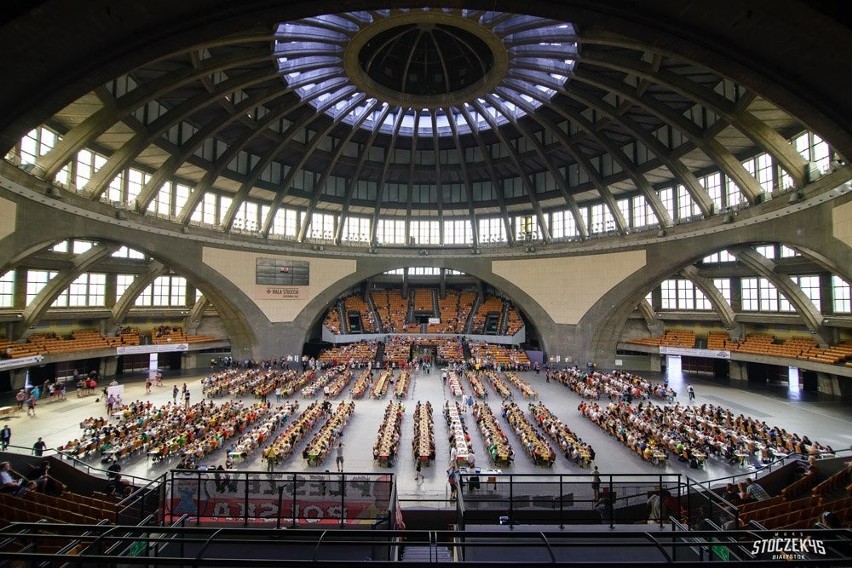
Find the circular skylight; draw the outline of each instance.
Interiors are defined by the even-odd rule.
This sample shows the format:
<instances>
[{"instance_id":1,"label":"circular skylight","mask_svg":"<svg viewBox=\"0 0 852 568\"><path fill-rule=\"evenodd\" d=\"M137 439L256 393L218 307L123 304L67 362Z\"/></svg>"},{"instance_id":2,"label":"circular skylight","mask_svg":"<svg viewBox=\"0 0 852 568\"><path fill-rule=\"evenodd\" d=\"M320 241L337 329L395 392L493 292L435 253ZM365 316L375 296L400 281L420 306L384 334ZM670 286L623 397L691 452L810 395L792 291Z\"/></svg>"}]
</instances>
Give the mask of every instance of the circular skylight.
<instances>
[{"instance_id":1,"label":"circular skylight","mask_svg":"<svg viewBox=\"0 0 852 568\"><path fill-rule=\"evenodd\" d=\"M281 74L289 87L319 111L355 127L406 136L448 136L492 128L521 117L545 103L569 80L578 48L572 24L531 16L493 12L421 9L365 11L314 17L278 25L274 49Z\"/></svg>"}]
</instances>

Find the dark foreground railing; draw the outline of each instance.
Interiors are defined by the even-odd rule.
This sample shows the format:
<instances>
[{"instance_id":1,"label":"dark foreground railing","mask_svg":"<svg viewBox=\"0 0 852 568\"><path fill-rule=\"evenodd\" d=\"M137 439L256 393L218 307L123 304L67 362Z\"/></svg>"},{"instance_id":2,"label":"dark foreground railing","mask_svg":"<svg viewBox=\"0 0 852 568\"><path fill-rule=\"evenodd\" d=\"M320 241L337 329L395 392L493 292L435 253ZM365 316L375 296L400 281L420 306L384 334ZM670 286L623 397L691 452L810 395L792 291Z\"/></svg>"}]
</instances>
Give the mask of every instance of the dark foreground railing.
<instances>
[{"instance_id":1,"label":"dark foreground railing","mask_svg":"<svg viewBox=\"0 0 852 568\"><path fill-rule=\"evenodd\" d=\"M852 531L846 530L754 531L685 531L675 526L661 530L571 530L541 531L520 527L473 531L397 531L350 529L279 529L195 527L161 527L91 526L39 523L10 525L0 530L0 565L38 565L90 567L125 566L238 566L246 568L272 566L314 566L318 568L364 564L389 567L400 560L415 566L448 566L459 563L479 565L510 564L543 564L553 566L623 566L630 563L646 566L704 566L707 561L733 561L751 566L851 566Z\"/></svg>"}]
</instances>

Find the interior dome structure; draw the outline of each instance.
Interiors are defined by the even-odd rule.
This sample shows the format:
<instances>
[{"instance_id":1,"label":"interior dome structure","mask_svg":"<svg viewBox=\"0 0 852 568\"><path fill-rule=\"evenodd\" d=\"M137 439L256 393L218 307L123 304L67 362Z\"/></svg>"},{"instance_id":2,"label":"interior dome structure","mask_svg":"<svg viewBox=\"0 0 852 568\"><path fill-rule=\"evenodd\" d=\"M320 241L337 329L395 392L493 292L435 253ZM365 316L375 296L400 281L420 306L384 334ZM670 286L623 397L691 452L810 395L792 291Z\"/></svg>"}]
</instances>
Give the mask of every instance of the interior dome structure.
<instances>
[{"instance_id":1,"label":"interior dome structure","mask_svg":"<svg viewBox=\"0 0 852 568\"><path fill-rule=\"evenodd\" d=\"M5 267L20 267L66 238L136 248L170 274L184 274L218 312L232 342L249 351L274 351L273 338L260 347L261 330L292 324L283 341L297 351L335 297L386 272L415 266L468 275L515 300L528 320L539 316L542 345L610 359L640 313L658 332L663 284L693 269L723 328L750 319L706 285L714 276L701 259L726 251L765 279L778 273L749 252L768 243L789 248L827 278L850 279L844 216L851 173L852 115L848 98L850 33L837 17L837 5L784 1L781 8L734 1L674 8L667 2L532 2L520 4L373 1L312 3L252 0L234 5L215 0L134 5L106 1L90 11L74 0L53 0L8 14L0 30L5 52L0 128L10 240ZM242 296L256 284L228 277L221 287L207 279L221 273L213 248L300 259L339 268L311 273L311 292L294 303L271 308ZM783 280L773 286L792 298L800 329L831 344L845 337ZM29 310L19 297L9 318L33 323L50 303ZM606 265L592 294L572 278ZM533 276L550 277L554 290L528 291ZM250 260L236 276L255 270Z\"/></svg>"}]
</instances>

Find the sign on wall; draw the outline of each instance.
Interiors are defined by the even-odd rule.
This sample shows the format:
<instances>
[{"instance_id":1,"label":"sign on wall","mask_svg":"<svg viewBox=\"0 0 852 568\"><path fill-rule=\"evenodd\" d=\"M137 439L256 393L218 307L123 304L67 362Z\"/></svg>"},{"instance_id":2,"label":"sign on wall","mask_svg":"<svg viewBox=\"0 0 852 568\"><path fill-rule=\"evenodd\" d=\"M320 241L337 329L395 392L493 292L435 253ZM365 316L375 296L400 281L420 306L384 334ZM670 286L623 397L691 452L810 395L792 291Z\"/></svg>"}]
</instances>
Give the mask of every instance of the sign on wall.
<instances>
[{"instance_id":1,"label":"sign on wall","mask_svg":"<svg viewBox=\"0 0 852 568\"><path fill-rule=\"evenodd\" d=\"M310 263L306 261L300 261L258 257L256 261L256 297L260 299L302 299L302 287L309 286L310 282Z\"/></svg>"}]
</instances>

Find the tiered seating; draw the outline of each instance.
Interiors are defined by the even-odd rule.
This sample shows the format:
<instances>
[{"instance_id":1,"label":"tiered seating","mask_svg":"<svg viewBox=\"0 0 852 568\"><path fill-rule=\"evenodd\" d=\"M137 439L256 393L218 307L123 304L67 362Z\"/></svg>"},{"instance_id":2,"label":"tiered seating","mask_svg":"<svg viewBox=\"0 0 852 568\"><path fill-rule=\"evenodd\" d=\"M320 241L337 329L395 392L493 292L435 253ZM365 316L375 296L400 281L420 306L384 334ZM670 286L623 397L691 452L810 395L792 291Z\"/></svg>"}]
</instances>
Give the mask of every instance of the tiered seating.
<instances>
[{"instance_id":1,"label":"tiered seating","mask_svg":"<svg viewBox=\"0 0 852 568\"><path fill-rule=\"evenodd\" d=\"M768 529L797 528L811 528L816 521L826 512L838 513L852 507L852 498L845 498L837 500L805 507L792 505L797 502L788 503L785 511L771 517L759 519L758 521Z\"/></svg>"},{"instance_id":2,"label":"tiered seating","mask_svg":"<svg viewBox=\"0 0 852 568\"><path fill-rule=\"evenodd\" d=\"M61 497L56 497L34 491L31 491L20 497L0 492L0 509L3 519L8 522L15 520L34 522L43 519L53 522L83 524L95 524L105 519L113 523L116 521L116 512L114 503L105 501L92 497L85 497L68 492Z\"/></svg>"},{"instance_id":3,"label":"tiered seating","mask_svg":"<svg viewBox=\"0 0 852 568\"><path fill-rule=\"evenodd\" d=\"M123 328L117 336L118 340L121 345L140 345L141 341L141 334L139 328Z\"/></svg>"},{"instance_id":4,"label":"tiered seating","mask_svg":"<svg viewBox=\"0 0 852 568\"><path fill-rule=\"evenodd\" d=\"M392 467L398 452L401 433L401 426L403 415L403 409L401 404L395 401L391 401L388 405L385 411L383 421L379 429L377 440L373 448L373 454L374 458L381 466Z\"/></svg>"},{"instance_id":5,"label":"tiered seating","mask_svg":"<svg viewBox=\"0 0 852 568\"><path fill-rule=\"evenodd\" d=\"M549 467L553 465L555 461L555 452L551 445L544 437L524 415L522 410L513 402L507 400L502 403L505 415L510 425L520 440L522 445L533 460L536 465L541 465Z\"/></svg>"},{"instance_id":6,"label":"tiered seating","mask_svg":"<svg viewBox=\"0 0 852 568\"><path fill-rule=\"evenodd\" d=\"M707 348L711 350L729 350L728 344L731 340L728 332L716 331L708 332L707 343Z\"/></svg>"},{"instance_id":7,"label":"tiered seating","mask_svg":"<svg viewBox=\"0 0 852 568\"><path fill-rule=\"evenodd\" d=\"M152 330L152 344L185 343L189 344L216 341L216 337L205 335L189 335L180 327L159 326L161 327Z\"/></svg>"},{"instance_id":8,"label":"tiered seating","mask_svg":"<svg viewBox=\"0 0 852 568\"><path fill-rule=\"evenodd\" d=\"M813 488L812 493L814 496L818 496L822 498L828 498L831 494L844 488L849 484L852 471L848 466L833 475Z\"/></svg>"},{"instance_id":9,"label":"tiered seating","mask_svg":"<svg viewBox=\"0 0 852 568\"><path fill-rule=\"evenodd\" d=\"M819 504L819 497L808 497L801 499L790 501L786 501L783 497L777 496L760 501L753 501L738 506L740 523L744 525L752 521L762 522L767 519L781 515L785 515L791 511L811 507Z\"/></svg>"},{"instance_id":10,"label":"tiered seating","mask_svg":"<svg viewBox=\"0 0 852 568\"><path fill-rule=\"evenodd\" d=\"M447 338L437 343L437 356L440 361L451 362L461 363L464 359L463 343L457 338Z\"/></svg>"},{"instance_id":11,"label":"tiered seating","mask_svg":"<svg viewBox=\"0 0 852 568\"><path fill-rule=\"evenodd\" d=\"M347 315L355 311L359 314L363 327L363 333L373 333L377 331L376 324L373 313L368 304L360 295L352 295L344 298L344 310Z\"/></svg>"},{"instance_id":12,"label":"tiered seating","mask_svg":"<svg viewBox=\"0 0 852 568\"><path fill-rule=\"evenodd\" d=\"M354 403L350 401L345 401L339 403L334 412L328 420L320 429L314 437L308 444L303 454L307 461L308 465L316 466L321 465L330 452L333 444L336 438L341 435L347 424L349 418L354 411Z\"/></svg>"},{"instance_id":13,"label":"tiered seating","mask_svg":"<svg viewBox=\"0 0 852 568\"><path fill-rule=\"evenodd\" d=\"M425 313L434 314L434 290L431 288L416 288L413 290L414 294L413 303L414 301L414 311L417 313Z\"/></svg>"},{"instance_id":14,"label":"tiered seating","mask_svg":"<svg viewBox=\"0 0 852 568\"><path fill-rule=\"evenodd\" d=\"M810 492L817 485L817 475L813 473L810 473L783 488L780 495L786 500L791 500Z\"/></svg>"},{"instance_id":15,"label":"tiered seating","mask_svg":"<svg viewBox=\"0 0 852 568\"><path fill-rule=\"evenodd\" d=\"M687 348L691 348L695 347L695 333L691 330L667 330L662 337L639 338L630 340L629 343L651 346L682 347Z\"/></svg>"},{"instance_id":16,"label":"tiered seating","mask_svg":"<svg viewBox=\"0 0 852 568\"><path fill-rule=\"evenodd\" d=\"M418 401L414 411L414 435L412 443L412 449L416 459L427 464L435 458L435 451L434 428L431 403L428 401L424 404Z\"/></svg>"},{"instance_id":17,"label":"tiered seating","mask_svg":"<svg viewBox=\"0 0 852 568\"><path fill-rule=\"evenodd\" d=\"M528 370L531 365L528 357L525 351L518 349L514 349L499 345L488 344L483 342L470 342L469 346L472 356L482 368L495 368L498 366L505 369L520 370Z\"/></svg>"},{"instance_id":18,"label":"tiered seating","mask_svg":"<svg viewBox=\"0 0 852 568\"><path fill-rule=\"evenodd\" d=\"M474 405L473 414L489 456L494 464L500 466L509 466L514 456L514 452L509 442L508 438L505 434L496 418L487 404L483 402L478 402Z\"/></svg>"},{"instance_id":19,"label":"tiered seating","mask_svg":"<svg viewBox=\"0 0 852 568\"><path fill-rule=\"evenodd\" d=\"M341 329L339 312L337 304L334 304L328 311L323 323L324 327L330 330L333 334L338 335L341 333Z\"/></svg>"},{"instance_id":20,"label":"tiered seating","mask_svg":"<svg viewBox=\"0 0 852 568\"><path fill-rule=\"evenodd\" d=\"M447 290L444 298L438 298L438 304L439 316L441 321L441 325L429 325L427 329L429 333L462 333L465 321L461 317L462 304L461 303L462 293L455 290Z\"/></svg>"},{"instance_id":21,"label":"tiered seating","mask_svg":"<svg viewBox=\"0 0 852 568\"><path fill-rule=\"evenodd\" d=\"M334 365L343 364L361 366L369 366L375 360L378 344L374 341L360 341L360 342L339 346L322 351L318 358L319 362L328 363Z\"/></svg>"},{"instance_id":22,"label":"tiered seating","mask_svg":"<svg viewBox=\"0 0 852 568\"><path fill-rule=\"evenodd\" d=\"M471 332L475 334L483 334L485 330L484 328L487 317L491 314L501 314L503 307L503 301L497 297L489 295L482 301L473 317Z\"/></svg>"},{"instance_id":23,"label":"tiered seating","mask_svg":"<svg viewBox=\"0 0 852 568\"><path fill-rule=\"evenodd\" d=\"M505 334L510 336L514 335L524 327L524 322L518 310L514 306L510 305L506 315L506 321L507 325Z\"/></svg>"},{"instance_id":24,"label":"tiered seating","mask_svg":"<svg viewBox=\"0 0 852 568\"><path fill-rule=\"evenodd\" d=\"M408 337L397 336L389 338L385 343L384 348L384 361L400 365L409 361L411 354L412 339Z\"/></svg>"},{"instance_id":25,"label":"tiered seating","mask_svg":"<svg viewBox=\"0 0 852 568\"><path fill-rule=\"evenodd\" d=\"M406 332L406 326L405 321L407 314L408 300L402 297L400 290L377 290L371 292L371 297L380 317L381 332L392 333L401 333ZM419 326L414 330L419 332Z\"/></svg>"}]
</instances>

